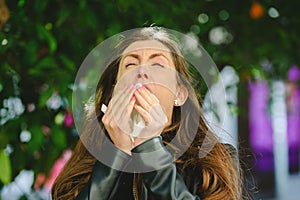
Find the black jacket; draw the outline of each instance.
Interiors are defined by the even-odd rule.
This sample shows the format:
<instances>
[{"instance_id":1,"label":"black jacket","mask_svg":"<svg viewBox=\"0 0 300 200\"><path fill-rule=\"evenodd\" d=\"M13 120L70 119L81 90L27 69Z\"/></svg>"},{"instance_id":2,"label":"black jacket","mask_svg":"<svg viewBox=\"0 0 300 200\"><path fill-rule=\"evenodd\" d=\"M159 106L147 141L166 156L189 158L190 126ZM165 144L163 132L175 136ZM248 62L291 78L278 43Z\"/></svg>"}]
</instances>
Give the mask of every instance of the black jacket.
<instances>
[{"instance_id":1,"label":"black jacket","mask_svg":"<svg viewBox=\"0 0 300 200\"><path fill-rule=\"evenodd\" d=\"M170 153L168 152L163 144L161 137L155 137L139 145L132 150L132 157L112 145L106 144L100 154L106 160L105 163L110 163L110 167L98 161L96 163L92 172L91 178L75 199L76 200L129 200L134 199L133 182L134 173L126 172L126 170L115 170L118 169L125 169L134 165L137 171L146 170L149 172L141 172L143 192L142 199L145 200L153 199L162 200L200 200L200 198L190 193L183 179L177 171L176 166ZM151 152L156 152L152 154Z\"/></svg>"}]
</instances>

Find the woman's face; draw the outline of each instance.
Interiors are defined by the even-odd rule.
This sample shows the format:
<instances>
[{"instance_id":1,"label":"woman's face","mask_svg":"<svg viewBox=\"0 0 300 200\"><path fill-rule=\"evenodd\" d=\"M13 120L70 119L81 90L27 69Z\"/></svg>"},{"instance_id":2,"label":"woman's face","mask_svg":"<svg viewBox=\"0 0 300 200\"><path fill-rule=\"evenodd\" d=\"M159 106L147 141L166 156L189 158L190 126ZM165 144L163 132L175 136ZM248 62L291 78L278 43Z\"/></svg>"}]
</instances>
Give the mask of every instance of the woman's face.
<instances>
[{"instance_id":1,"label":"woman's face","mask_svg":"<svg viewBox=\"0 0 300 200\"><path fill-rule=\"evenodd\" d=\"M178 87L177 76L175 67L170 50L160 42L155 40L146 40L144 41L138 41L133 43L126 48L123 53L120 61L119 68L115 90L121 90L129 85L135 85L139 83L143 85L152 93L157 97L159 101L161 106L163 107L168 118L168 125L170 124L171 120L172 113Z\"/></svg>"}]
</instances>

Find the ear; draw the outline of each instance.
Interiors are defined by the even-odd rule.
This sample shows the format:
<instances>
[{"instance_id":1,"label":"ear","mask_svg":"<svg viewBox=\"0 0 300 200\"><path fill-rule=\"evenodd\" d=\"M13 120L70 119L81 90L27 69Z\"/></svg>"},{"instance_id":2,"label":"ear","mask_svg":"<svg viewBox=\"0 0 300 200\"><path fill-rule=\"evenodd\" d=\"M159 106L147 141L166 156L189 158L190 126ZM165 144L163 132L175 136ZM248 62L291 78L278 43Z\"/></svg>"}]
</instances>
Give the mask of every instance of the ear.
<instances>
[{"instance_id":1,"label":"ear","mask_svg":"<svg viewBox=\"0 0 300 200\"><path fill-rule=\"evenodd\" d=\"M188 92L187 88L183 85L179 85L177 88L176 97L175 101L178 103L174 103L174 106L182 106L186 101L188 97Z\"/></svg>"}]
</instances>

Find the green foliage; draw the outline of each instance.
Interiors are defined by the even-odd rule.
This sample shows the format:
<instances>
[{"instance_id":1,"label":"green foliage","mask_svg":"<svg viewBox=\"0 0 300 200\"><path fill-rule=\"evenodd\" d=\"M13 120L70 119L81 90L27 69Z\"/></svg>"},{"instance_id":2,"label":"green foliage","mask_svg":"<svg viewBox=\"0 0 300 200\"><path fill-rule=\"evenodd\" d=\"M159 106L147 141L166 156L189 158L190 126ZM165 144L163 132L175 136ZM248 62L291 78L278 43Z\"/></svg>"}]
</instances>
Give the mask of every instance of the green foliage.
<instances>
[{"instance_id":1,"label":"green foliage","mask_svg":"<svg viewBox=\"0 0 300 200\"><path fill-rule=\"evenodd\" d=\"M4 150L1 150L0 153L0 172L1 170L0 177L0 181L5 184L8 184L11 180L11 165L9 157L5 154Z\"/></svg>"},{"instance_id":2,"label":"green foliage","mask_svg":"<svg viewBox=\"0 0 300 200\"><path fill-rule=\"evenodd\" d=\"M284 78L287 70L293 63L299 64L299 59L300 33L298 5L298 1L259 1L266 12L260 19L253 19L248 15L253 1L223 1L219 0L207 1L173 1L167 0L158 2L125 0L103 1L98 0L54 1L47 0L41 1L10 0L6 2L10 11L10 18L0 34L0 110L4 100L10 97L20 97L25 108L23 114L14 117L0 126L0 148L4 149L8 143L14 148L10 156L6 158L2 150L0 156L0 180L4 183L8 183L22 168L29 168L35 171L48 173L51 166L65 148L73 146L78 137L73 134L75 126L67 127L62 123L58 123L58 118L64 116L67 109L71 107L72 90L68 86L74 82L76 73L82 62L89 51L106 38L122 31L153 24L186 33L192 31L199 37L201 43L210 53L220 69L226 65L232 65L241 73L254 69L263 76L276 76ZM232 41L220 44L213 44L209 38L210 31L217 26L224 27L233 36ZM65 101L57 110L47 108L47 101L55 92ZM27 142L20 142L20 134L26 128L31 134L31 140ZM267 11L271 7L278 9L280 16L276 18L269 18ZM261 63L264 59L274 64L271 70L261 69ZM199 23L198 16L204 12L208 17L207 23ZM89 74L90 79L95 79L96 73ZM29 109L29 105L36 105L34 110ZM200 80L198 87L202 84ZM60 113L61 115L55 118Z\"/></svg>"}]
</instances>

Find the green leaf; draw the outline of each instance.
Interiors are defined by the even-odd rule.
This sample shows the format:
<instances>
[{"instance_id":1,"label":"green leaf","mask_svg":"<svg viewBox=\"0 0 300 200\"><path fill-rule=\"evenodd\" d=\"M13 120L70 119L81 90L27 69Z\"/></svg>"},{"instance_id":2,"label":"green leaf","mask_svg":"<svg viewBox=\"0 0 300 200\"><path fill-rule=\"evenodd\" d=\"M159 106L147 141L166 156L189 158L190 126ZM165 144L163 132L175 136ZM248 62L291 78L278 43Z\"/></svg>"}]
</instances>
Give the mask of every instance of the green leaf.
<instances>
[{"instance_id":1,"label":"green leaf","mask_svg":"<svg viewBox=\"0 0 300 200\"><path fill-rule=\"evenodd\" d=\"M29 75L42 76L43 76L43 74L47 73L54 69L56 66L57 68L57 64L54 58L49 56L44 58L40 61L33 67L28 71Z\"/></svg>"},{"instance_id":2,"label":"green leaf","mask_svg":"<svg viewBox=\"0 0 300 200\"><path fill-rule=\"evenodd\" d=\"M66 138L66 134L60 127L56 126L52 127L52 134L51 134L53 142L58 148L62 149L66 148L66 143L67 145Z\"/></svg>"},{"instance_id":3,"label":"green leaf","mask_svg":"<svg viewBox=\"0 0 300 200\"><path fill-rule=\"evenodd\" d=\"M31 131L32 136L31 140L28 143L28 150L30 153L34 153L36 150L40 149L43 143L45 135L44 137L44 135L42 131L41 126L37 126L39 125L35 126L34 126L29 129L30 133Z\"/></svg>"},{"instance_id":4,"label":"green leaf","mask_svg":"<svg viewBox=\"0 0 300 200\"><path fill-rule=\"evenodd\" d=\"M58 27L60 27L68 18L69 17L71 16L71 8L66 6L62 6L62 7L59 13L59 16L56 22L55 21L55 26Z\"/></svg>"},{"instance_id":5,"label":"green leaf","mask_svg":"<svg viewBox=\"0 0 300 200\"><path fill-rule=\"evenodd\" d=\"M11 136L4 131L5 130L0 130L0 148L5 148L5 147L9 142L9 138L10 140L9 136Z\"/></svg>"},{"instance_id":6,"label":"green leaf","mask_svg":"<svg viewBox=\"0 0 300 200\"><path fill-rule=\"evenodd\" d=\"M11 164L9 156L6 155L3 149L2 151L1 149L0 154L0 172L1 170L0 176L0 180L3 184L7 184L11 182Z\"/></svg>"},{"instance_id":7,"label":"green leaf","mask_svg":"<svg viewBox=\"0 0 300 200\"><path fill-rule=\"evenodd\" d=\"M38 106L41 107L45 107L49 98L52 96L54 89L53 87L50 88L42 92L39 97L39 101Z\"/></svg>"},{"instance_id":8,"label":"green leaf","mask_svg":"<svg viewBox=\"0 0 300 200\"><path fill-rule=\"evenodd\" d=\"M75 68L76 64L70 59L65 55L63 54L59 56L59 57L64 65L65 68L71 71L73 71Z\"/></svg>"},{"instance_id":9,"label":"green leaf","mask_svg":"<svg viewBox=\"0 0 300 200\"><path fill-rule=\"evenodd\" d=\"M23 7L25 3L25 0L19 0L18 5L19 7Z\"/></svg>"},{"instance_id":10,"label":"green leaf","mask_svg":"<svg viewBox=\"0 0 300 200\"><path fill-rule=\"evenodd\" d=\"M57 43L55 38L51 33L51 32L45 29L46 28L40 25L37 25L37 29L39 38L42 39L46 40L48 43L49 48L50 52L50 53L54 53L57 47Z\"/></svg>"},{"instance_id":11,"label":"green leaf","mask_svg":"<svg viewBox=\"0 0 300 200\"><path fill-rule=\"evenodd\" d=\"M85 11L84 15L80 16L80 21L81 19L83 23L86 23L86 28L90 28L94 30L97 28L98 21L98 17L95 12L91 11L93 10L89 8L86 8Z\"/></svg>"},{"instance_id":12,"label":"green leaf","mask_svg":"<svg viewBox=\"0 0 300 200\"><path fill-rule=\"evenodd\" d=\"M43 13L47 7L48 3L48 1L38 1L34 3L35 7L35 11L38 13Z\"/></svg>"}]
</instances>

